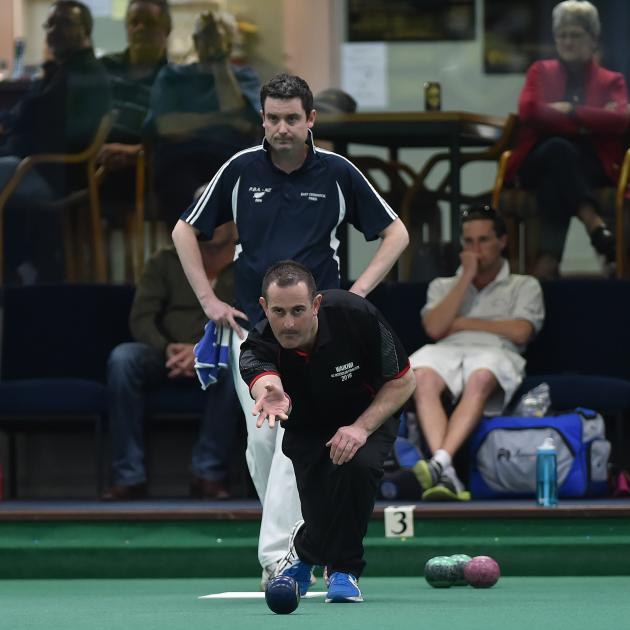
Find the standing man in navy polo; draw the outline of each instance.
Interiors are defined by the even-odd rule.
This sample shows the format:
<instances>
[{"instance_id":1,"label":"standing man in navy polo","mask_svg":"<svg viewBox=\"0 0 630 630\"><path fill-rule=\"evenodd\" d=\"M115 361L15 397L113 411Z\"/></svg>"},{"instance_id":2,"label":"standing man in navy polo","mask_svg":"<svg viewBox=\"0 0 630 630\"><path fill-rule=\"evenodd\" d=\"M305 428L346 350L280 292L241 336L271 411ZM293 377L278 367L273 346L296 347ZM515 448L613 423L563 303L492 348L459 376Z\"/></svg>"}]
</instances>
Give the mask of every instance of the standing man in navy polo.
<instances>
[{"instance_id":1,"label":"standing man in navy polo","mask_svg":"<svg viewBox=\"0 0 630 630\"><path fill-rule=\"evenodd\" d=\"M361 231L368 240L381 239L381 243L370 262L351 287L352 292L364 297L384 278L408 243L408 235L403 223L351 162L339 155L314 147L312 131L316 117L311 90L304 79L280 73L261 88L262 121L265 137L262 144L237 153L221 167L197 202L186 211L173 229L173 239L188 279L207 316L218 323L231 325L235 332L231 360L235 383L240 384L238 361L241 339L264 316L258 301L263 277L268 267L279 260L292 259L304 264L313 274L318 290L338 288L340 279L337 228L345 220ZM248 423L248 443L246 457L250 473L263 507L258 553L263 572L263 585L275 571L286 550L291 529L301 516L293 468L281 448L283 430L278 425L272 430L256 431L249 391L244 383L236 388ZM221 301L215 295L205 274L197 240L198 232L210 237L215 227L230 221L236 222L239 238L236 250L235 284L236 308Z\"/></svg>"},{"instance_id":2,"label":"standing man in navy polo","mask_svg":"<svg viewBox=\"0 0 630 630\"><path fill-rule=\"evenodd\" d=\"M267 318L254 327L243 344L240 360L241 374L256 401L257 426L260 432L266 419L271 427L280 419L285 429L282 447L294 466L305 524L292 537L292 547L279 570L297 580L302 595L307 594L313 565L325 565L330 579L326 602L362 602L358 581L365 565L363 543L383 470L383 464L393 444L398 428L397 413L414 391L415 382L406 353L390 326L370 302L352 293L334 289L317 293L312 275L304 266L292 261L282 261L270 267L263 280L260 302Z\"/></svg>"}]
</instances>

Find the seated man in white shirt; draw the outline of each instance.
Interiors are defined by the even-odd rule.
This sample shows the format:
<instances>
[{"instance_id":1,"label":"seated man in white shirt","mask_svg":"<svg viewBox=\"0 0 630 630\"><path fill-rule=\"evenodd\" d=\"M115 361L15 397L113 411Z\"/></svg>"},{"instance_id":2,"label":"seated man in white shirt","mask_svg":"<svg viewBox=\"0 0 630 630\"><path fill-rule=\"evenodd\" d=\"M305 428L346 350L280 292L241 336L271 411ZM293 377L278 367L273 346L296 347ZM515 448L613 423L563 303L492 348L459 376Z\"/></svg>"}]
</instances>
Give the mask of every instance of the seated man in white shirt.
<instances>
[{"instance_id":1,"label":"seated man in white shirt","mask_svg":"<svg viewBox=\"0 0 630 630\"><path fill-rule=\"evenodd\" d=\"M512 274L503 253L507 245L506 226L491 206L476 206L462 212L461 218L463 250L460 254L461 265L454 277L434 279L429 286L426 305L422 311L422 322L427 333L437 343L424 345L409 358L417 383L414 397L418 421L432 455L431 460L420 460L414 469L423 489L422 500L469 500L469 496L453 467L452 458L475 428L483 415L497 415L504 409L523 379L525 364L522 354L527 344L543 325L544 307L540 283L531 276ZM442 402L442 395L447 389L456 405L449 419Z\"/></svg>"}]
</instances>

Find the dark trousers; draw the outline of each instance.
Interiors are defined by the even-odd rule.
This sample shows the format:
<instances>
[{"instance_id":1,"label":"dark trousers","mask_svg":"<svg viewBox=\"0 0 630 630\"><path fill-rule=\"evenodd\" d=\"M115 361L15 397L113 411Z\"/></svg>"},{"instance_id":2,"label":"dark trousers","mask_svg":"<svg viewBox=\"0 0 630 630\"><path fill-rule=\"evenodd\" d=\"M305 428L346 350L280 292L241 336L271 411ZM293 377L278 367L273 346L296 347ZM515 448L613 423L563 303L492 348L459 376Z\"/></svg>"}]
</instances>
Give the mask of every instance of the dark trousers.
<instances>
[{"instance_id":1,"label":"dark trousers","mask_svg":"<svg viewBox=\"0 0 630 630\"><path fill-rule=\"evenodd\" d=\"M602 166L591 145L586 141L573 141L560 137L551 137L541 142L528 154L518 173L521 184L524 188L535 191L540 223L538 246L538 255L547 254L559 261L562 256L570 221L582 204L589 203L597 210L597 204L593 195L593 189L611 184Z\"/></svg>"},{"instance_id":2,"label":"dark trousers","mask_svg":"<svg viewBox=\"0 0 630 630\"><path fill-rule=\"evenodd\" d=\"M365 566L363 542L372 513L380 481L383 474L383 463L390 451L395 438L395 424L390 420L380 429L371 435L364 446L358 450L353 459L343 465L334 465L330 458L330 448L325 446L327 438L311 434L302 434L286 431L283 440L283 451L293 462L305 525L300 531L295 541L296 552L303 561L314 565L327 566L329 575L337 571L360 576Z\"/></svg>"},{"instance_id":3,"label":"dark trousers","mask_svg":"<svg viewBox=\"0 0 630 630\"><path fill-rule=\"evenodd\" d=\"M148 389L168 380L164 366L164 353L146 343L128 342L116 346L108 358L107 375L108 398L113 477L115 482L125 485L133 485L146 481L146 472L144 462L144 436L145 394ZM224 481L227 477L237 425L242 421L242 414L231 375L228 371L221 374L217 383L210 386L206 392L206 406L201 418L199 433L192 454L191 471L194 476L213 481ZM191 381L183 386L197 385Z\"/></svg>"}]
</instances>

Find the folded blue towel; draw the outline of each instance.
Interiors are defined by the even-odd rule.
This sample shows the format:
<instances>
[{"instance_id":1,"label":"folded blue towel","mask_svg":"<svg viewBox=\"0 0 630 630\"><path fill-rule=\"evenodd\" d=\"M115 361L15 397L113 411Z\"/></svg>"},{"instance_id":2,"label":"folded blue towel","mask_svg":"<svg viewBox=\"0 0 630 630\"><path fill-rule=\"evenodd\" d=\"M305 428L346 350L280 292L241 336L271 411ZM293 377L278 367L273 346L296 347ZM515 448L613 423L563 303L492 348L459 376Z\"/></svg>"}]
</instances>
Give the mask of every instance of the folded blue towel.
<instances>
[{"instance_id":1,"label":"folded blue towel","mask_svg":"<svg viewBox=\"0 0 630 630\"><path fill-rule=\"evenodd\" d=\"M195 362L194 367L203 390L209 386L217 382L219 375L219 370L224 369L228 367L231 338L233 332L231 326L216 325L214 321L209 321L206 325L202 339L194 347Z\"/></svg>"}]
</instances>

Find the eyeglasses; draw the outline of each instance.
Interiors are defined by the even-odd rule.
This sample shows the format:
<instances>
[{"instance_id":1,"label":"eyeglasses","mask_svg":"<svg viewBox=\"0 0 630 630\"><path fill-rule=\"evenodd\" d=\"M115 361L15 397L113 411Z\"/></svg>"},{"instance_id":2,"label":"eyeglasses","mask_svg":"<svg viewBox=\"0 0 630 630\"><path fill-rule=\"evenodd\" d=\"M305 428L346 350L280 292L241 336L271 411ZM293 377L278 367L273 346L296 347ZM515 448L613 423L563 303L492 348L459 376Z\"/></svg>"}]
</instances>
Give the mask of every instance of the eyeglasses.
<instances>
[{"instance_id":1,"label":"eyeglasses","mask_svg":"<svg viewBox=\"0 0 630 630\"><path fill-rule=\"evenodd\" d=\"M585 40L589 34L585 31L561 31L554 34L554 38L559 41L567 40L577 42Z\"/></svg>"},{"instance_id":2,"label":"eyeglasses","mask_svg":"<svg viewBox=\"0 0 630 630\"><path fill-rule=\"evenodd\" d=\"M483 205L473 206L462 210L460 214L461 218L465 219L472 216L475 217L479 215L494 219L497 217L497 212L491 205Z\"/></svg>"}]
</instances>

